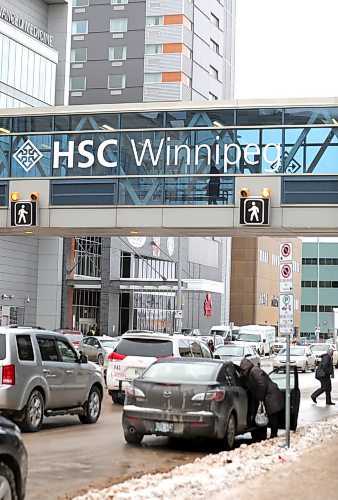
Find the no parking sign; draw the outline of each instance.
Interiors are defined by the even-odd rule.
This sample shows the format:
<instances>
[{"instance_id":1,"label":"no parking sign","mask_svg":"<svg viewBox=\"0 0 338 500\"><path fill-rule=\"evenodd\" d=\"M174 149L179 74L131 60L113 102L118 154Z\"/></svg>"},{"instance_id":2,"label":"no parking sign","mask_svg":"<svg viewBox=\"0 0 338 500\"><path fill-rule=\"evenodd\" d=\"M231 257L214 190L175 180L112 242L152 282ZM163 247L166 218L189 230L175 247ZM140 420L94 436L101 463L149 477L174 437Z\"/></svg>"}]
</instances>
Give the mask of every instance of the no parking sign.
<instances>
[{"instance_id":1,"label":"no parking sign","mask_svg":"<svg viewBox=\"0 0 338 500\"><path fill-rule=\"evenodd\" d=\"M280 250L279 254L280 262L291 261L292 261L293 255L292 243L286 242L288 243L281 243L280 246Z\"/></svg>"}]
</instances>

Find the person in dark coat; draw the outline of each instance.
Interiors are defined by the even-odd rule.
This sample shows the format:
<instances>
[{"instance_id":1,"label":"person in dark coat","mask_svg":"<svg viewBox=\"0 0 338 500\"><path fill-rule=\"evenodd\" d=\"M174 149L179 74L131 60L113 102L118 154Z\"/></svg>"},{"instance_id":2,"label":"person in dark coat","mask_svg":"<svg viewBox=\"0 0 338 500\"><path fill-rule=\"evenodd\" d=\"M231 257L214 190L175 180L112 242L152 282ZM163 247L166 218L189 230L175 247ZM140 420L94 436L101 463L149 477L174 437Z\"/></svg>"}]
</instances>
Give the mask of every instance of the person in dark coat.
<instances>
[{"instance_id":1,"label":"person in dark coat","mask_svg":"<svg viewBox=\"0 0 338 500\"><path fill-rule=\"evenodd\" d=\"M213 204L217 205L217 199L219 198L220 192L220 178L218 177L210 177L207 188L208 200L208 204ZM218 170L215 166L211 166L210 173L211 174L219 174Z\"/></svg>"},{"instance_id":2,"label":"person in dark coat","mask_svg":"<svg viewBox=\"0 0 338 500\"><path fill-rule=\"evenodd\" d=\"M312 401L317 404L317 399L321 394L325 392L326 396L326 405L336 405L331 399L331 389L332 391L331 377L334 378L333 357L333 349L329 348L326 354L323 355L321 360L316 370L316 378L321 382L321 387L314 392L311 396Z\"/></svg>"},{"instance_id":3,"label":"person in dark coat","mask_svg":"<svg viewBox=\"0 0 338 500\"><path fill-rule=\"evenodd\" d=\"M269 425L271 429L271 438L277 437L278 431L278 413L285 407L283 395L276 384L270 378L267 373L260 368L256 366L255 367L249 359L245 358L240 362L240 369L241 377L250 393L251 393L256 402L258 407L259 402L263 401L269 420Z\"/></svg>"}]
</instances>

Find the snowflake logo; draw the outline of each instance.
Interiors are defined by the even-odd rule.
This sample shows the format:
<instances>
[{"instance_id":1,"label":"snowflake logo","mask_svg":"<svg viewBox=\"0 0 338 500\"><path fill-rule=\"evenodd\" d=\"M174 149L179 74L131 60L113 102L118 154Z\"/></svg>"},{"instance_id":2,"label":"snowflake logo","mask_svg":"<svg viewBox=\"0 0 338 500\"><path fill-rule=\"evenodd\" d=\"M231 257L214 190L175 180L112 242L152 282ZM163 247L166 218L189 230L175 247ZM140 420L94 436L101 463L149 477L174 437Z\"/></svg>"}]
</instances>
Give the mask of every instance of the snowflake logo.
<instances>
[{"instance_id":1,"label":"snowflake logo","mask_svg":"<svg viewBox=\"0 0 338 500\"><path fill-rule=\"evenodd\" d=\"M15 153L13 156L23 169L27 172L40 160L43 155L30 140L27 140Z\"/></svg>"}]
</instances>

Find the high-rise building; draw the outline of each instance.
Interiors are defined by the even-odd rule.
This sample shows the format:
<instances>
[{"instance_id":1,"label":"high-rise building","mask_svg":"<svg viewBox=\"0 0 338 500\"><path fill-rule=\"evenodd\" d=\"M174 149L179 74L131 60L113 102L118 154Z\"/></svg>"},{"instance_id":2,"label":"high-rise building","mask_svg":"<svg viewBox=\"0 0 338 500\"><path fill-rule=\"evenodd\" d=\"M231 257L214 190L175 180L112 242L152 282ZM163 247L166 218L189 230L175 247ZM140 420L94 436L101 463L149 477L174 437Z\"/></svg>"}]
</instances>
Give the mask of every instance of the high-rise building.
<instances>
[{"instance_id":1,"label":"high-rise building","mask_svg":"<svg viewBox=\"0 0 338 500\"><path fill-rule=\"evenodd\" d=\"M43 106L68 103L69 89L69 63L71 10L68 0L1 0L0 9L0 108ZM15 323L31 325L40 324L53 328L59 326L61 310L61 296L62 240L56 237L52 238L14 237L0 237L0 325ZM15 129L21 132L29 131L32 123L20 118L15 120ZM5 148L11 131L8 119L8 125L0 129L0 140ZM25 142L27 136L22 135L18 143L18 147Z\"/></svg>"},{"instance_id":2,"label":"high-rise building","mask_svg":"<svg viewBox=\"0 0 338 500\"><path fill-rule=\"evenodd\" d=\"M165 1L141 0L73 0L70 92L70 104L111 103L127 102L220 99L229 99L233 97L234 79L234 34L235 0L170 0Z\"/></svg>"}]
</instances>

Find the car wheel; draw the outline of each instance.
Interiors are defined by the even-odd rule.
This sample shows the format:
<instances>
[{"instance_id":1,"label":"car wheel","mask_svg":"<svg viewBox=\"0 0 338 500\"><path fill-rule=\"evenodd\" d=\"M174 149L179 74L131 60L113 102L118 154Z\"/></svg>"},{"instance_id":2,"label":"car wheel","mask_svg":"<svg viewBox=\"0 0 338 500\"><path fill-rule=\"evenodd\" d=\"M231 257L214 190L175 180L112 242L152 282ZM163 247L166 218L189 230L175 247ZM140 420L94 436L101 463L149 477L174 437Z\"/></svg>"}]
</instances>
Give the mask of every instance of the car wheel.
<instances>
[{"instance_id":1,"label":"car wheel","mask_svg":"<svg viewBox=\"0 0 338 500\"><path fill-rule=\"evenodd\" d=\"M18 424L23 432L35 432L39 431L42 425L44 413L44 402L43 397L40 391L35 390L30 394L24 413L24 419Z\"/></svg>"},{"instance_id":2,"label":"car wheel","mask_svg":"<svg viewBox=\"0 0 338 500\"><path fill-rule=\"evenodd\" d=\"M15 477L13 472L7 465L0 461L0 498L4 500L16 500L18 499L16 490Z\"/></svg>"},{"instance_id":3,"label":"car wheel","mask_svg":"<svg viewBox=\"0 0 338 500\"><path fill-rule=\"evenodd\" d=\"M253 441L261 441L267 439L267 427L260 427L262 428L258 428L251 431L251 433Z\"/></svg>"},{"instance_id":4,"label":"car wheel","mask_svg":"<svg viewBox=\"0 0 338 500\"><path fill-rule=\"evenodd\" d=\"M124 402L124 396L121 396L119 392L117 391L113 391L112 394L112 400L114 404L121 404L121 406Z\"/></svg>"},{"instance_id":5,"label":"car wheel","mask_svg":"<svg viewBox=\"0 0 338 500\"><path fill-rule=\"evenodd\" d=\"M305 373L308 371L308 364L307 361L303 370L302 368L302 372Z\"/></svg>"},{"instance_id":6,"label":"car wheel","mask_svg":"<svg viewBox=\"0 0 338 500\"><path fill-rule=\"evenodd\" d=\"M102 400L100 392L98 388L94 386L90 391L88 399L83 406L84 411L84 415L79 415L79 419L81 423L90 424L96 423L100 415L101 411L101 402Z\"/></svg>"},{"instance_id":7,"label":"car wheel","mask_svg":"<svg viewBox=\"0 0 338 500\"><path fill-rule=\"evenodd\" d=\"M132 444L140 444L144 436L145 435L135 432L124 431L124 436L127 443Z\"/></svg>"},{"instance_id":8,"label":"car wheel","mask_svg":"<svg viewBox=\"0 0 338 500\"><path fill-rule=\"evenodd\" d=\"M224 442L224 448L227 450L231 450L234 448L236 432L236 421L234 416L232 412L228 419L228 420L225 433Z\"/></svg>"},{"instance_id":9,"label":"car wheel","mask_svg":"<svg viewBox=\"0 0 338 500\"><path fill-rule=\"evenodd\" d=\"M103 366L104 362L104 358L102 354L100 353L98 356L97 361L100 366Z\"/></svg>"}]
</instances>

